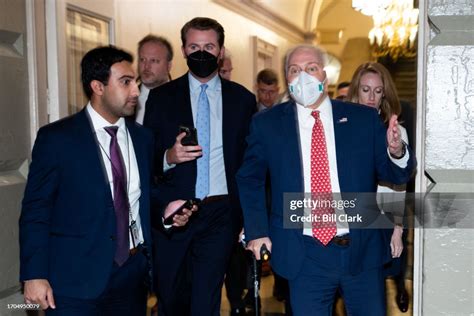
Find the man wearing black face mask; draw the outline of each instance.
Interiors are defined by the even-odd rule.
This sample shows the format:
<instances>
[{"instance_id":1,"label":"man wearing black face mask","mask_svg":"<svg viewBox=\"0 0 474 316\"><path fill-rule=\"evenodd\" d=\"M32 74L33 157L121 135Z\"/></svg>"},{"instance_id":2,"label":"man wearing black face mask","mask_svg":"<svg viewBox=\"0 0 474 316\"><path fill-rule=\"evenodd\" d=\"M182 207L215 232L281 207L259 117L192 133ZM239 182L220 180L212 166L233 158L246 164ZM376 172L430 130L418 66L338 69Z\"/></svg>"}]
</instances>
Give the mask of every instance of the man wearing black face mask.
<instances>
[{"instance_id":1,"label":"man wearing black face mask","mask_svg":"<svg viewBox=\"0 0 474 316\"><path fill-rule=\"evenodd\" d=\"M256 107L255 96L243 87L218 76L218 61L224 57L224 31L221 25L213 19L198 17L185 24L181 30L182 51L190 71L183 76L151 91L146 105L147 113L144 124L156 133L155 170L161 199L155 203L159 206L169 200L198 198L202 200L199 210L184 229L169 231L163 228L161 218L152 217L153 235L155 243L155 286L158 291L160 315L219 315L221 288L229 257L242 226L242 217L235 179L235 175L241 164L250 121ZM199 145L183 145L182 141L186 134L178 132L180 126L196 128Z\"/></svg>"}]
</instances>

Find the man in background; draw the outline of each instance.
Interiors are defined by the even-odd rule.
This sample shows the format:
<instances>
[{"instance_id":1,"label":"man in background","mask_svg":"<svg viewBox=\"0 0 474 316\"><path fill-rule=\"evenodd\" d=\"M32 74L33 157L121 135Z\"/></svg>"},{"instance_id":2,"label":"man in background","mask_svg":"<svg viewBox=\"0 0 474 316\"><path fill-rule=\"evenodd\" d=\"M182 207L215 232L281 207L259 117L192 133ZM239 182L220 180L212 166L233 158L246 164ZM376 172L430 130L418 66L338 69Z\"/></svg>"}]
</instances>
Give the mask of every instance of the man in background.
<instances>
[{"instance_id":1,"label":"man in background","mask_svg":"<svg viewBox=\"0 0 474 316\"><path fill-rule=\"evenodd\" d=\"M342 100L347 96L350 86L350 82L345 81L338 83L336 90L336 99L338 100Z\"/></svg>"},{"instance_id":2,"label":"man in background","mask_svg":"<svg viewBox=\"0 0 474 316\"><path fill-rule=\"evenodd\" d=\"M232 61L232 57L229 51L230 50L226 50L224 56L224 57L219 63L219 75L223 78L227 80L231 80L231 77L233 69Z\"/></svg>"},{"instance_id":3,"label":"man in background","mask_svg":"<svg viewBox=\"0 0 474 316\"><path fill-rule=\"evenodd\" d=\"M279 83L278 76L274 70L268 68L259 72L256 79L257 97L257 107L259 111L270 108L277 103L279 95Z\"/></svg>"},{"instance_id":4,"label":"man in background","mask_svg":"<svg viewBox=\"0 0 474 316\"><path fill-rule=\"evenodd\" d=\"M135 121L143 125L144 116L146 115L146 103L150 90L155 88L171 80L170 72L172 67L173 51L171 44L166 38L150 34L141 39L138 45L138 72L141 83L137 109L135 113Z\"/></svg>"}]
</instances>

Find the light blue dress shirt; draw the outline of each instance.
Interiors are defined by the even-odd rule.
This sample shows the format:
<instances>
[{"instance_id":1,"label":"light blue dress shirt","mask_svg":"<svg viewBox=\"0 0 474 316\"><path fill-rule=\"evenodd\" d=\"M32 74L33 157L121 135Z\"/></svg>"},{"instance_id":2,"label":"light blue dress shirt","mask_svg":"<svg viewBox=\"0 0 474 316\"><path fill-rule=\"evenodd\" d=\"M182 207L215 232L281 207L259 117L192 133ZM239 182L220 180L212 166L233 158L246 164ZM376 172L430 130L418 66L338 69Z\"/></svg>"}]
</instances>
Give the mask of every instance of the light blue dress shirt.
<instances>
[{"instance_id":1,"label":"light blue dress shirt","mask_svg":"<svg viewBox=\"0 0 474 316\"><path fill-rule=\"evenodd\" d=\"M223 111L222 94L221 81L217 73L213 78L205 83L209 86L206 91L208 97L210 108L210 164L209 175L210 179L209 186L209 196L228 194L225 168L223 152ZM194 126L196 126L196 121L198 101L202 83L188 73L189 86L190 92L191 106ZM166 162L166 151L164 157L164 172L176 166Z\"/></svg>"}]
</instances>

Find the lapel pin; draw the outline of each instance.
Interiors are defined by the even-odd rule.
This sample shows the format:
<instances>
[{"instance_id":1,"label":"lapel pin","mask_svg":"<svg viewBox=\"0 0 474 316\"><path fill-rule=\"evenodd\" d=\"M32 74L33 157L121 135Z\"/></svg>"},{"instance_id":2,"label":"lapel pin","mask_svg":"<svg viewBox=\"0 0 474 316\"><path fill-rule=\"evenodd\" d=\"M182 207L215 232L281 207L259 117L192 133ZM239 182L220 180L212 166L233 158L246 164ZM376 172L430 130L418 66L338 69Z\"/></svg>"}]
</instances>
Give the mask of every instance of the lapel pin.
<instances>
[{"instance_id":1,"label":"lapel pin","mask_svg":"<svg viewBox=\"0 0 474 316\"><path fill-rule=\"evenodd\" d=\"M339 118L338 123L344 123L348 122L348 119L345 117L344 117L340 119Z\"/></svg>"}]
</instances>

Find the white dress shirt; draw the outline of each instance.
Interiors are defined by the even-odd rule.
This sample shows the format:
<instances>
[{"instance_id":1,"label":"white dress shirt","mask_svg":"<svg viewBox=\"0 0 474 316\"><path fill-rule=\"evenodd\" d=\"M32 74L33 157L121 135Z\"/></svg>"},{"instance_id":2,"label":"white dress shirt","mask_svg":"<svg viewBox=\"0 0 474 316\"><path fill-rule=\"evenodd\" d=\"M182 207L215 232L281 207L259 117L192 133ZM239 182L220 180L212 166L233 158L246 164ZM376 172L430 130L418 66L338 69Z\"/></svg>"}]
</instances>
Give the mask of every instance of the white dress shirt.
<instances>
[{"instance_id":1,"label":"white dress shirt","mask_svg":"<svg viewBox=\"0 0 474 316\"><path fill-rule=\"evenodd\" d=\"M300 137L302 156L304 180L304 192L311 193L311 152L312 130L315 122L315 118L311 114L313 110L296 104L298 119L298 125ZM336 194L340 192L339 180L337 166L335 139L333 120L332 106L329 98L327 96L317 110L320 112L320 118L323 125L327 148L328 161L329 165L331 186L332 192ZM341 223L337 222L337 236L348 234L349 230L346 223ZM303 231L303 235L313 236L311 225L305 225ZM307 208L304 215L311 214L311 208ZM332 198L338 198L336 195Z\"/></svg>"},{"instance_id":2,"label":"white dress shirt","mask_svg":"<svg viewBox=\"0 0 474 316\"><path fill-rule=\"evenodd\" d=\"M135 121L140 124L143 124L144 117L146 105L146 101L147 101L150 90L151 89L147 88L144 84L141 84L140 90L140 94L138 100L138 104L136 110L136 117Z\"/></svg>"},{"instance_id":3,"label":"white dress shirt","mask_svg":"<svg viewBox=\"0 0 474 316\"><path fill-rule=\"evenodd\" d=\"M206 83L208 86L206 92L209 101L210 111L210 153L209 182L209 192L208 196L221 195L228 194L223 153L223 116L222 93L221 82L217 73L213 78ZM196 126L196 122L198 102L202 84L188 72L189 87L190 91L191 106L194 126ZM164 172L176 166L174 164L168 164L166 160L166 152L164 153Z\"/></svg>"},{"instance_id":4,"label":"white dress shirt","mask_svg":"<svg viewBox=\"0 0 474 316\"><path fill-rule=\"evenodd\" d=\"M135 240L135 246L144 241L139 212L139 199L141 195L139 172L136 157L132 140L126 127L124 118L120 118L115 124L111 124L95 111L89 102L86 108L91 120L99 145L110 186L112 197L114 199L113 178L109 150L111 137L104 128L110 126L118 126L117 137L124 163L127 177L127 190L130 207L129 214L129 223L134 220L138 229L138 241ZM129 231L130 249L134 246L131 234Z\"/></svg>"},{"instance_id":5,"label":"white dress shirt","mask_svg":"<svg viewBox=\"0 0 474 316\"><path fill-rule=\"evenodd\" d=\"M258 112L268 109L272 107L269 107L266 106L262 103L258 102L257 105L257 111L260 111Z\"/></svg>"}]
</instances>

